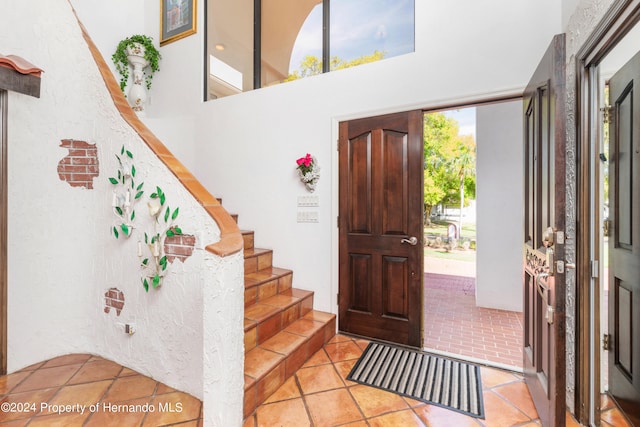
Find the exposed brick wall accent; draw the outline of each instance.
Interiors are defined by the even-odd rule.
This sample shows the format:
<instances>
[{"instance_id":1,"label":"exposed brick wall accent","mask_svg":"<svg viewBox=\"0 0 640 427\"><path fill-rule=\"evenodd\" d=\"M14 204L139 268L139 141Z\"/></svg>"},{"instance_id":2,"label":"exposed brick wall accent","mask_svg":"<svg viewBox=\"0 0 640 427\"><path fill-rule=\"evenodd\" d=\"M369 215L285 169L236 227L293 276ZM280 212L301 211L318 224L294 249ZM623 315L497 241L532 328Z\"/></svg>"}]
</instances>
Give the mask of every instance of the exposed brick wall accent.
<instances>
[{"instance_id":1,"label":"exposed brick wall accent","mask_svg":"<svg viewBox=\"0 0 640 427\"><path fill-rule=\"evenodd\" d=\"M105 303L104 312L108 314L112 308L116 310L116 315L119 316L124 306L125 301L123 292L116 288L110 288L104 293L105 299Z\"/></svg>"},{"instance_id":2,"label":"exposed brick wall accent","mask_svg":"<svg viewBox=\"0 0 640 427\"><path fill-rule=\"evenodd\" d=\"M88 189L93 189L93 179L99 175L99 165L96 144L90 144L84 141L69 139L61 141L60 146L69 150L69 155L60 160L58 164L58 173L61 180L66 182L73 187L84 187Z\"/></svg>"},{"instance_id":3,"label":"exposed brick wall accent","mask_svg":"<svg viewBox=\"0 0 640 427\"><path fill-rule=\"evenodd\" d=\"M164 248L164 252L167 257L167 261L172 263L174 259L176 259L183 262L192 255L196 241L196 237L193 235L184 234L165 238Z\"/></svg>"}]
</instances>

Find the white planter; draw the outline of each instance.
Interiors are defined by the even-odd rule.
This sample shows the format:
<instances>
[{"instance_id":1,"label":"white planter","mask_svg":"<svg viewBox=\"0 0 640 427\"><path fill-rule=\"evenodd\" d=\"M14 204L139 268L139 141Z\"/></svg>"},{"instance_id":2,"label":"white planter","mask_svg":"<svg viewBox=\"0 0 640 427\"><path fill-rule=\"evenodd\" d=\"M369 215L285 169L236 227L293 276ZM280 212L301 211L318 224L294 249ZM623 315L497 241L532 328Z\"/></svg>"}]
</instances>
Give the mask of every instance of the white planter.
<instances>
[{"instance_id":1,"label":"white planter","mask_svg":"<svg viewBox=\"0 0 640 427\"><path fill-rule=\"evenodd\" d=\"M149 62L144 58L145 50L144 46L136 43L135 46L129 47L127 49L127 57L129 64L133 67L132 80L132 84L128 94L128 101L132 108L140 115L144 114L147 98L147 91L145 83L144 69L149 66Z\"/></svg>"}]
</instances>

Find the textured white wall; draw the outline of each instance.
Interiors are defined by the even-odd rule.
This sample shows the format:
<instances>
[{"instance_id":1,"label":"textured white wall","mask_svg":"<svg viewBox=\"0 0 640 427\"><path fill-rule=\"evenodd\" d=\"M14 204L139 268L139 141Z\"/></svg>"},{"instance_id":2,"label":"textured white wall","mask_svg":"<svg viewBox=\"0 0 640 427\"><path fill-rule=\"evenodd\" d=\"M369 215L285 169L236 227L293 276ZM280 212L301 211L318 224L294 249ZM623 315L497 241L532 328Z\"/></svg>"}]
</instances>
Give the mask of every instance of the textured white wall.
<instances>
[{"instance_id":1,"label":"textured white wall","mask_svg":"<svg viewBox=\"0 0 640 427\"><path fill-rule=\"evenodd\" d=\"M520 249L523 241L524 188L523 177L522 100L479 106L476 111L477 151L476 171L477 175L477 239L478 243L477 260L476 304L480 306L515 311L522 311L522 253Z\"/></svg>"},{"instance_id":2,"label":"textured white wall","mask_svg":"<svg viewBox=\"0 0 640 427\"><path fill-rule=\"evenodd\" d=\"M162 47L161 71L154 79L152 102L145 122L190 166L193 160L195 175L221 198L229 211L238 214L241 228L255 229L256 246L274 249L274 265L294 269L294 286L315 291L316 308L336 312L337 272L336 217L337 213L337 158L335 149L338 121L346 119L414 108L426 108L462 104L500 94L521 92L552 37L561 30L563 10L561 2L553 0L528 0L517 2L494 0L479 3L472 0L462 0L457 2L416 2L416 49L414 53L359 67L204 103L202 97L204 2L198 2L198 34ZM307 152L315 154L322 168L322 176L316 193L320 200L318 224L297 224L297 196L307 194L295 174L295 160ZM88 30L100 40L112 38L106 14L114 10L102 10L103 18L87 21ZM144 29L151 35L159 34L157 4L146 0ZM89 5L98 0L72 0L76 7L91 12ZM190 119L195 127L188 131Z\"/></svg>"},{"instance_id":3,"label":"textured white wall","mask_svg":"<svg viewBox=\"0 0 640 427\"><path fill-rule=\"evenodd\" d=\"M294 286L315 291L315 302L318 309L337 311L335 304L337 288L337 155L336 151L337 123L341 120L415 108L449 106L485 98L496 94L521 92L554 34L560 32L560 3L551 0L510 2L495 0L482 3L464 0L456 2L416 2L416 52L407 55L205 103L200 110L197 123L198 163L196 174L207 185L217 189L229 211L239 213L240 228L256 229L256 245L274 249L274 265L294 269ZM296 222L296 197L306 193L295 174L295 159L308 152L316 155L322 168L322 175L316 193L320 200L318 224L300 224Z\"/></svg>"},{"instance_id":4,"label":"textured white wall","mask_svg":"<svg viewBox=\"0 0 640 427\"><path fill-rule=\"evenodd\" d=\"M208 425L239 425L242 417L243 307L242 253L222 259L204 250L197 250L183 264L177 261L169 267L161 289L145 292L140 281L139 259L136 255L139 233L127 240L115 240L109 232L116 218L111 212L112 187L107 178L117 173L116 156L123 144L134 154L138 182L144 181L146 193L137 209L136 232L152 230L145 203L157 184L166 192L168 205L181 208L177 222L185 233L197 234L202 245L219 241L219 230L216 224L123 120L113 104L81 33L69 3L65 0L30 0L5 4L0 19L2 53L19 55L44 69L41 99L10 93L8 122L9 164L9 296L8 367L10 372L42 360L67 353L86 352L103 356L200 398L216 396L206 404ZM58 178L57 162L70 153L59 147L61 140L72 138L97 144L101 173L94 180L94 189L73 188ZM120 316L104 313L104 292L112 286L124 291L125 305ZM121 323L136 321L138 331L132 336L125 335Z\"/></svg>"}]
</instances>

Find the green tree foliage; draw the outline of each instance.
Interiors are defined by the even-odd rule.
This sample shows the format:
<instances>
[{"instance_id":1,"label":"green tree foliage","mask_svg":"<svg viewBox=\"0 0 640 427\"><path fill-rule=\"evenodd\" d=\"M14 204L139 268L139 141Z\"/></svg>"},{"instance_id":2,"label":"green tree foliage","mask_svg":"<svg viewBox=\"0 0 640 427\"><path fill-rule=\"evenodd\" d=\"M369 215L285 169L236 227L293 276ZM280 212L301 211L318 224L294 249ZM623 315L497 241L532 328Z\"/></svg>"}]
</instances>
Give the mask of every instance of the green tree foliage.
<instances>
[{"instance_id":1,"label":"green tree foliage","mask_svg":"<svg viewBox=\"0 0 640 427\"><path fill-rule=\"evenodd\" d=\"M291 81L315 75L318 75L322 73L323 63L321 59L316 56L311 55L307 55L302 60L298 69L293 71L284 81ZM330 59L330 70L338 70L352 67L381 60L384 58L386 53L376 50L371 55L364 55L353 60L347 61L335 56Z\"/></svg>"},{"instance_id":2,"label":"green tree foliage","mask_svg":"<svg viewBox=\"0 0 640 427\"><path fill-rule=\"evenodd\" d=\"M424 152L425 160L424 187L424 200L426 217L429 218L432 208L439 204L460 204L462 195L464 204L475 198L476 181L475 176L475 141L471 135L459 135L459 125L455 119L447 117L442 113L424 114Z\"/></svg>"}]
</instances>

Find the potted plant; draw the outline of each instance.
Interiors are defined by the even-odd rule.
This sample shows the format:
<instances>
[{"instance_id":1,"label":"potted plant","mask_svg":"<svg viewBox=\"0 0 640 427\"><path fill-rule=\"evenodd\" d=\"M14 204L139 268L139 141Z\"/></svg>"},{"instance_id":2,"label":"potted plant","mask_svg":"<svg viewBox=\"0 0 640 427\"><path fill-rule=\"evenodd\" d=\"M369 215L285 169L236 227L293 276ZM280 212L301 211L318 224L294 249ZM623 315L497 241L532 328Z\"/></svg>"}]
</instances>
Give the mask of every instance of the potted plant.
<instances>
[{"instance_id":1,"label":"potted plant","mask_svg":"<svg viewBox=\"0 0 640 427\"><path fill-rule=\"evenodd\" d=\"M157 48L154 46L152 38L145 35L136 34L124 39L120 41L112 57L116 69L120 75L120 89L124 92L126 86L129 78L129 56L139 56L143 57L147 64L142 69L147 89L150 89L153 75L157 71L159 71L159 62L161 56Z\"/></svg>"}]
</instances>

